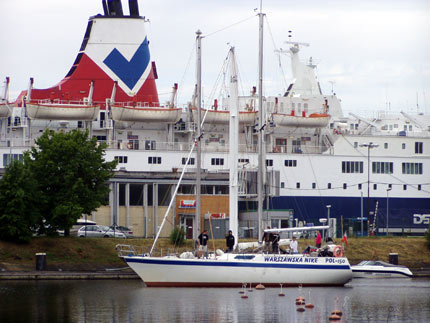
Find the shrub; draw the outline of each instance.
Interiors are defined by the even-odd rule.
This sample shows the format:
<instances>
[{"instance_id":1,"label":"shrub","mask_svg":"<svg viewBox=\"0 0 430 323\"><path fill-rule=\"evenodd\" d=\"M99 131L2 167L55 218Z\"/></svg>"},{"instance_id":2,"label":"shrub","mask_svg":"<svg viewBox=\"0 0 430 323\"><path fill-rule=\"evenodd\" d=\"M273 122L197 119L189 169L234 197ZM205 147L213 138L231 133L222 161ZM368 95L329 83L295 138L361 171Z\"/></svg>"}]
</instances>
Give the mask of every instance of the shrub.
<instances>
[{"instance_id":1,"label":"shrub","mask_svg":"<svg viewBox=\"0 0 430 323\"><path fill-rule=\"evenodd\" d=\"M183 229L177 226L172 230L172 231L170 235L170 242L175 245L179 246L183 245L185 241L184 242L185 237L185 233Z\"/></svg>"}]
</instances>

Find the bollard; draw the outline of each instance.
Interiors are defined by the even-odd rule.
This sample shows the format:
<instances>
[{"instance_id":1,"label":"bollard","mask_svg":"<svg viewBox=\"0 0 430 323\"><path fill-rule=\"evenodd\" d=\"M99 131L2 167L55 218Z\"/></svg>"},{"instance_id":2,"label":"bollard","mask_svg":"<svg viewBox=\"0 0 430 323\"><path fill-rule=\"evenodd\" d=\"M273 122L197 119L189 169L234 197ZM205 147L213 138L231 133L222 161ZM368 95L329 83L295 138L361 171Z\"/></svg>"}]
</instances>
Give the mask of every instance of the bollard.
<instances>
[{"instance_id":1,"label":"bollard","mask_svg":"<svg viewBox=\"0 0 430 323\"><path fill-rule=\"evenodd\" d=\"M394 265L398 265L398 253L389 253L389 263Z\"/></svg>"},{"instance_id":2,"label":"bollard","mask_svg":"<svg viewBox=\"0 0 430 323\"><path fill-rule=\"evenodd\" d=\"M35 254L36 258L36 270L38 271L47 269L46 268L46 253L37 253Z\"/></svg>"}]
</instances>

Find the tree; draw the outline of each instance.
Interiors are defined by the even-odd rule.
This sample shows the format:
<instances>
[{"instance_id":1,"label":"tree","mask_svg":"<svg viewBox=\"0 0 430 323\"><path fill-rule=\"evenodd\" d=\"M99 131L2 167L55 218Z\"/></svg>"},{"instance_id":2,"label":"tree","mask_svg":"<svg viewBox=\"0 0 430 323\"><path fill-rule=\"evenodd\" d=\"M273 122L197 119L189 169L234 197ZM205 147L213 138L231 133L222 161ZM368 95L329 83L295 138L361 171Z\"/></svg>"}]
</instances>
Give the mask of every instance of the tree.
<instances>
[{"instance_id":1,"label":"tree","mask_svg":"<svg viewBox=\"0 0 430 323\"><path fill-rule=\"evenodd\" d=\"M39 203L39 197L37 193L37 184L27 166L22 161L15 161L6 167L4 175L0 182L0 240L19 242L30 242L33 233L32 228L35 228L37 223L41 223L41 218L38 207L34 207Z\"/></svg>"},{"instance_id":2,"label":"tree","mask_svg":"<svg viewBox=\"0 0 430 323\"><path fill-rule=\"evenodd\" d=\"M102 205L108 204L106 197L109 192L108 180L112 177L113 171L117 165L116 161L106 162L104 158L105 144L99 144L95 138L89 138L89 131L74 130L70 132L58 132L47 130L36 140L36 144L24 158L38 184L41 205L40 210L48 226L41 226L41 230L46 230L47 235L53 234L60 229L65 230L65 235L69 235L69 230L82 214L89 214Z\"/></svg>"}]
</instances>

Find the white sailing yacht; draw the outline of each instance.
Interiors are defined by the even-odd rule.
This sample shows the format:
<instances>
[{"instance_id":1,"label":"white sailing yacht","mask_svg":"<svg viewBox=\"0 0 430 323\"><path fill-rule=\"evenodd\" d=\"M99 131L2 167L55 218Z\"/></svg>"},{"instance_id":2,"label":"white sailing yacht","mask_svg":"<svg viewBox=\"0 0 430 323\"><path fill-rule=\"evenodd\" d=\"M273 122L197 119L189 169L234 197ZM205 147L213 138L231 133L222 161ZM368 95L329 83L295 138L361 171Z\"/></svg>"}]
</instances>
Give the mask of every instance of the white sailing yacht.
<instances>
[{"instance_id":1,"label":"white sailing yacht","mask_svg":"<svg viewBox=\"0 0 430 323\"><path fill-rule=\"evenodd\" d=\"M168 255L164 257L156 257L152 256L155 245L171 206L171 202L156 237L152 248L148 255L139 255L132 252L132 248L122 245L117 246L119 255L140 277L148 287L227 287L242 286L246 284L263 284L268 287L289 286L341 286L347 283L352 277L352 272L347 257L315 257L296 254L230 253L219 251L207 258L198 258L186 253L180 256L174 255ZM238 130L239 118L237 95L237 74L234 56L234 47L230 51L231 58L230 95L230 157L231 165L237 165ZM260 129L259 142L259 174L262 174L263 156L262 142L264 134L262 103L262 31L264 14L260 12L259 17L260 21L259 90ZM236 237L238 232L237 209L237 167L231 167L230 176L230 228ZM201 38L201 33L197 31L197 38L198 62L200 62ZM262 196L262 175L259 175L259 196ZM262 211L262 198L259 198L259 211ZM200 133L198 130L196 139L198 143ZM196 107L200 112L200 101ZM179 180L180 184L185 168ZM188 155L188 160L193 150Z\"/></svg>"}]
</instances>

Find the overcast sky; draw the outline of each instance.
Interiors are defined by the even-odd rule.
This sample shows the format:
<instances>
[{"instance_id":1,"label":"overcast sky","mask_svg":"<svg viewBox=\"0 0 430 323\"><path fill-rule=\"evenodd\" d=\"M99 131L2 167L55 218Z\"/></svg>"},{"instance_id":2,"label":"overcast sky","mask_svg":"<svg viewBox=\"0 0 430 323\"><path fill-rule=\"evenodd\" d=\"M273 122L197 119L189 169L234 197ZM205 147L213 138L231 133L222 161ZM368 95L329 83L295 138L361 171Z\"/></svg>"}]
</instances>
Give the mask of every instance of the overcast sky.
<instances>
[{"instance_id":1,"label":"overcast sky","mask_svg":"<svg viewBox=\"0 0 430 323\"><path fill-rule=\"evenodd\" d=\"M301 58L306 61L311 55L318 65L317 72L323 91L329 94L333 90L341 98L344 110L362 113L380 110L430 112L430 0L362 0L358 1L340 0L266 0L263 4L263 11L267 16L265 26L264 95L278 95L285 90L285 80L292 78L287 55L280 56L284 75L280 72L278 59L274 52L276 48L287 48L288 30L293 31L291 40L310 43L310 47L303 48ZM248 94L251 87L257 84L258 34L258 19L253 9L259 7L260 0L139 0L140 14L148 19L147 30L150 43L152 58L156 63L159 77L157 82L161 102L167 101L169 91L174 82L179 83L180 90L178 100L180 104L190 100L195 81L195 33L198 28L207 36L203 40L203 86L206 99L213 90L215 82L230 46L235 45L238 60L242 94ZM11 78L10 98L14 100L20 91L27 88L29 77L35 77L35 88L45 88L55 85L66 75L74 60L80 47L89 17L102 12L102 0L0 0L0 77L2 84L7 75ZM124 11L128 13L128 1L123 0Z\"/></svg>"}]
</instances>

